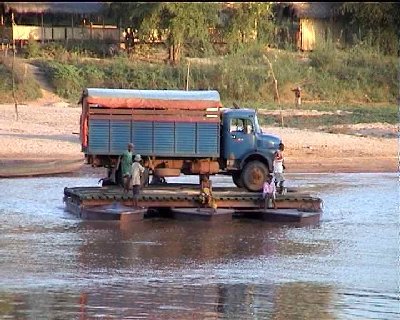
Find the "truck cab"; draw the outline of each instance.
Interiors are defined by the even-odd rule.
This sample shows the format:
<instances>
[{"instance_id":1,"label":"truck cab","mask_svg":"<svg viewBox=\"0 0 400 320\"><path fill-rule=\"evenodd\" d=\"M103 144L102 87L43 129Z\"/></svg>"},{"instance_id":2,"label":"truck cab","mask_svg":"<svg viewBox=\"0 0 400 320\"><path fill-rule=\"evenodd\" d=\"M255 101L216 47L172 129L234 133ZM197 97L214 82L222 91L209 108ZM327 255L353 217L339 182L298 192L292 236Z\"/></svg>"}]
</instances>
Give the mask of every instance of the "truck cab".
<instances>
[{"instance_id":1,"label":"truck cab","mask_svg":"<svg viewBox=\"0 0 400 320\"><path fill-rule=\"evenodd\" d=\"M235 184L239 187L243 187L251 191L260 191L268 173L273 171L273 160L274 154L281 142L280 138L274 135L263 133L258 122L256 111L252 109L225 109L222 114L221 139L222 137L221 150L221 158L223 162L222 166L227 174L231 175Z\"/></svg>"}]
</instances>

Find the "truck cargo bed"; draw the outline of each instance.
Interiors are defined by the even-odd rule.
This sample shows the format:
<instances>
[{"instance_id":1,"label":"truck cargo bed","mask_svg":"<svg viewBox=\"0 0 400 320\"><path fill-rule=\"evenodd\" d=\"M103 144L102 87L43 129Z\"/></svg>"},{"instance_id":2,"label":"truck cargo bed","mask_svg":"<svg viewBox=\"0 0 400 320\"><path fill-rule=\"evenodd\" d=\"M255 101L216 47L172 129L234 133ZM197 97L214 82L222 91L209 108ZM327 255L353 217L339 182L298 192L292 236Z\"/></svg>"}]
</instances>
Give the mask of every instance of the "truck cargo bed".
<instances>
[{"instance_id":1,"label":"truck cargo bed","mask_svg":"<svg viewBox=\"0 0 400 320\"><path fill-rule=\"evenodd\" d=\"M220 140L219 123L213 122L190 122L168 121L151 120L147 121L100 119L91 119L89 122L89 143L87 152L91 154L112 155L120 155L126 148L127 141L134 144L135 152L145 156L149 156L153 155L171 157L218 157L220 152Z\"/></svg>"}]
</instances>

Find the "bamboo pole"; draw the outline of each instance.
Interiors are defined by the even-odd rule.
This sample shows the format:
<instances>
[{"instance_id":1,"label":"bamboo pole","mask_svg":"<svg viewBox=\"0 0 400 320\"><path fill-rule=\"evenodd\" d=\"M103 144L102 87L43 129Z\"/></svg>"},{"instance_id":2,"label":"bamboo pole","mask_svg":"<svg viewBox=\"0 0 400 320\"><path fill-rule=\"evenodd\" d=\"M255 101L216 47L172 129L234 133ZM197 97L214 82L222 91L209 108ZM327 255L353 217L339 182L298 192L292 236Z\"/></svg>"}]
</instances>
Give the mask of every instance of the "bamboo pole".
<instances>
[{"instance_id":1,"label":"bamboo pole","mask_svg":"<svg viewBox=\"0 0 400 320\"><path fill-rule=\"evenodd\" d=\"M280 101L279 93L278 88L278 82L276 78L274 73L272 64L268 58L268 57L264 55L268 63L271 70L272 76L274 81L274 85L275 93L274 100L277 100L280 108L281 124L282 129L284 126L284 122L282 109Z\"/></svg>"},{"instance_id":2,"label":"bamboo pole","mask_svg":"<svg viewBox=\"0 0 400 320\"><path fill-rule=\"evenodd\" d=\"M15 59L15 40L13 36L13 50L12 69L12 94L14 102L16 118L17 122L19 120L18 105L18 104L15 93L15 73L14 69ZM13 27L14 25L14 20L13 22Z\"/></svg>"}]
</instances>

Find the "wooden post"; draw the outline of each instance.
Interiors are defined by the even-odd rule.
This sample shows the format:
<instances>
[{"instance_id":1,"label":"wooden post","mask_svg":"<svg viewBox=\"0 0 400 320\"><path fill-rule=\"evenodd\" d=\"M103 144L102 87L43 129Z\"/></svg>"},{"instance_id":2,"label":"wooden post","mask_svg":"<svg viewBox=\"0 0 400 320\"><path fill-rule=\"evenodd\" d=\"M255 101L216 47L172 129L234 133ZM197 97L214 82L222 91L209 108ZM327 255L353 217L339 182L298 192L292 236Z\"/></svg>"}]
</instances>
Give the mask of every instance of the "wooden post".
<instances>
[{"instance_id":1,"label":"wooden post","mask_svg":"<svg viewBox=\"0 0 400 320\"><path fill-rule=\"evenodd\" d=\"M14 74L15 74L14 68L15 60L15 39L13 39L13 51L12 68L12 94L14 102L15 108L16 119L18 122L19 118L18 107L18 103L16 99L15 90L15 78Z\"/></svg>"},{"instance_id":2,"label":"wooden post","mask_svg":"<svg viewBox=\"0 0 400 320\"><path fill-rule=\"evenodd\" d=\"M72 30L71 39L74 40L74 16L72 13L71 18L71 22Z\"/></svg>"},{"instance_id":3,"label":"wooden post","mask_svg":"<svg viewBox=\"0 0 400 320\"><path fill-rule=\"evenodd\" d=\"M269 66L271 70L272 75L274 82L275 93L275 97L274 97L278 102L278 104L280 108L281 124L281 126L283 129L284 123L282 109L280 102L280 100L278 88L278 82L274 74L273 68L271 63L267 56L264 56L268 62Z\"/></svg>"},{"instance_id":4,"label":"wooden post","mask_svg":"<svg viewBox=\"0 0 400 320\"><path fill-rule=\"evenodd\" d=\"M48 43L53 42L54 40L54 18L52 15L51 20L51 24L50 22L51 28L51 39L49 39Z\"/></svg>"},{"instance_id":5,"label":"wooden post","mask_svg":"<svg viewBox=\"0 0 400 320\"><path fill-rule=\"evenodd\" d=\"M4 17L2 13L0 16L0 26L4 26ZM4 43L2 39L1 44L1 49L3 52L4 48ZM3 39L3 34L2 37Z\"/></svg>"},{"instance_id":6,"label":"wooden post","mask_svg":"<svg viewBox=\"0 0 400 320\"><path fill-rule=\"evenodd\" d=\"M300 20L300 36L299 34L300 38L300 51L303 51L303 24L301 18Z\"/></svg>"},{"instance_id":7,"label":"wooden post","mask_svg":"<svg viewBox=\"0 0 400 320\"><path fill-rule=\"evenodd\" d=\"M103 17L103 23L102 38L103 42L104 40L105 36L104 38L105 28L105 20L103 15L102 19Z\"/></svg>"},{"instance_id":8,"label":"wooden post","mask_svg":"<svg viewBox=\"0 0 400 320\"><path fill-rule=\"evenodd\" d=\"M41 43L44 44L45 33L44 26L44 22L43 11L41 14L41 34L42 40L41 38Z\"/></svg>"},{"instance_id":9,"label":"wooden post","mask_svg":"<svg viewBox=\"0 0 400 320\"><path fill-rule=\"evenodd\" d=\"M13 50L15 50L15 38L14 29L15 23L14 14L12 11L11 16L11 28L12 28L11 32L12 38Z\"/></svg>"},{"instance_id":10,"label":"wooden post","mask_svg":"<svg viewBox=\"0 0 400 320\"><path fill-rule=\"evenodd\" d=\"M84 33L85 27L85 23L86 21L84 16L83 18L81 30L81 31L82 36L81 41L87 40L85 38L85 31Z\"/></svg>"},{"instance_id":11,"label":"wooden post","mask_svg":"<svg viewBox=\"0 0 400 320\"><path fill-rule=\"evenodd\" d=\"M186 91L188 91L189 87L189 83L190 67L190 61L188 61L187 72L186 87Z\"/></svg>"},{"instance_id":12,"label":"wooden post","mask_svg":"<svg viewBox=\"0 0 400 320\"><path fill-rule=\"evenodd\" d=\"M118 32L118 50L122 49L121 48L121 24L122 26L121 18L119 19Z\"/></svg>"}]
</instances>

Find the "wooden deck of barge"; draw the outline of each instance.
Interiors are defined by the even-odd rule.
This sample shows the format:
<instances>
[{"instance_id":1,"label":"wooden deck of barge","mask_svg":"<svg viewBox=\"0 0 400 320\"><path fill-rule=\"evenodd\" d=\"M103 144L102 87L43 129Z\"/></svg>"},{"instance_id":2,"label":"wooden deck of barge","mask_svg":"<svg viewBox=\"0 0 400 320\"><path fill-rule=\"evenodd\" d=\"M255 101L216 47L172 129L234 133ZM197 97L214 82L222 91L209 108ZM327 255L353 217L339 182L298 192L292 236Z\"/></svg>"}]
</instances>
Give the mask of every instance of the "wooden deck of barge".
<instances>
[{"instance_id":1,"label":"wooden deck of barge","mask_svg":"<svg viewBox=\"0 0 400 320\"><path fill-rule=\"evenodd\" d=\"M213 187L213 196L218 208L215 213L213 209L201 208L199 201L199 186L188 184L174 184L170 183L165 185L151 185L143 189L139 199L139 209L132 208L132 193L123 193L122 188L117 186L93 187L73 187L64 189L64 202L68 211L83 219L134 221L156 216L159 212L167 213L174 218L188 217L192 219L197 217L210 219L221 220L222 216L229 219L233 217L246 218L253 218L277 222L318 222L322 213L322 200L309 194L289 189L285 195L277 195L277 209L261 209L262 199L261 193L250 193L235 187ZM105 206L109 206L116 203L124 209L119 212L115 210L104 210Z\"/></svg>"}]
</instances>

